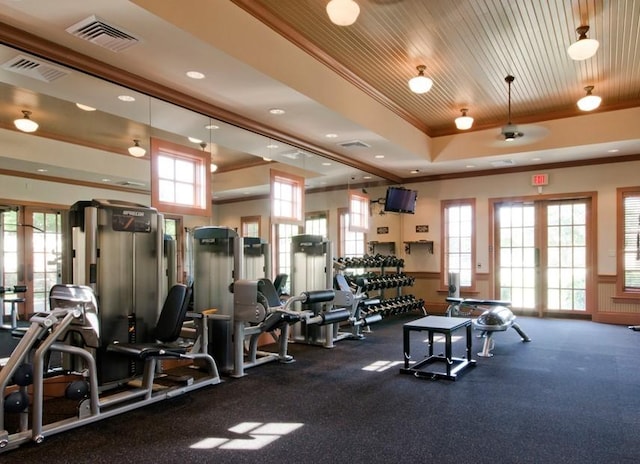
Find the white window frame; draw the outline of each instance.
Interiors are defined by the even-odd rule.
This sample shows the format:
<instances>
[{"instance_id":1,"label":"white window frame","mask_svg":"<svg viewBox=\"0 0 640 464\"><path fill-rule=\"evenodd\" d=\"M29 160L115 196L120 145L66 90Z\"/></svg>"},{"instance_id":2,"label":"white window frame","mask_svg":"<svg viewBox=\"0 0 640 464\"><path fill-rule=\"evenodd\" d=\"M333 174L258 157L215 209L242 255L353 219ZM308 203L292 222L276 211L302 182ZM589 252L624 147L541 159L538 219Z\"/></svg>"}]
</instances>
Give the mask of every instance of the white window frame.
<instances>
[{"instance_id":1,"label":"white window frame","mask_svg":"<svg viewBox=\"0 0 640 464\"><path fill-rule=\"evenodd\" d=\"M476 285L476 274L475 270L476 254L476 248L475 199L459 199L457 200L442 200L441 205L441 235L443 243L441 250L441 260L443 272L441 274L440 284L442 289L448 288L448 272L460 272L460 290L475 291ZM459 210L462 208L471 208L470 225L466 222L454 221L455 213L454 208ZM461 240L470 240L470 250L462 251L458 246ZM469 262L467 266L462 266L463 261ZM450 264L456 261L456 265Z\"/></svg>"},{"instance_id":2,"label":"white window frame","mask_svg":"<svg viewBox=\"0 0 640 464\"><path fill-rule=\"evenodd\" d=\"M210 154L205 151L200 151L159 139L151 138L151 174L152 206L162 212L185 215L211 216L211 191ZM163 158L168 159L176 163L191 164L193 168L193 180L189 182L178 180L175 175L171 178L161 179L159 172L159 164ZM174 184L174 188L179 189L181 185L193 187L193 202L189 204L161 200L161 182Z\"/></svg>"},{"instance_id":3,"label":"white window frame","mask_svg":"<svg viewBox=\"0 0 640 464\"><path fill-rule=\"evenodd\" d=\"M275 170L271 170L270 192L271 208L271 222L274 224L284 223L304 226L304 178L288 173Z\"/></svg>"},{"instance_id":4,"label":"white window frame","mask_svg":"<svg viewBox=\"0 0 640 464\"><path fill-rule=\"evenodd\" d=\"M636 286L629 282L631 273L635 274L640 273L640 187L617 188L617 272L616 297L636 300L640 299L640 284Z\"/></svg>"}]
</instances>

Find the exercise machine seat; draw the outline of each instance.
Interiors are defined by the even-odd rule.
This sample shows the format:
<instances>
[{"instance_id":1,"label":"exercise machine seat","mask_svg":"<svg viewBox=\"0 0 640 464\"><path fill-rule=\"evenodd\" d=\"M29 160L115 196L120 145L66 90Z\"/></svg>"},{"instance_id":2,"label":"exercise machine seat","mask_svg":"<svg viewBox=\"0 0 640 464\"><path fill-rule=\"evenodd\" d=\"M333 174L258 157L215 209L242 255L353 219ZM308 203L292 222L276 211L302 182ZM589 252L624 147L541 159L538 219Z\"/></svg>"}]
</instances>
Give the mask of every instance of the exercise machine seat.
<instances>
[{"instance_id":1,"label":"exercise machine seat","mask_svg":"<svg viewBox=\"0 0 640 464\"><path fill-rule=\"evenodd\" d=\"M288 279L288 275L286 274L277 274L273 282L276 291L279 296L283 295L283 289L286 284Z\"/></svg>"},{"instance_id":2,"label":"exercise machine seat","mask_svg":"<svg viewBox=\"0 0 640 464\"><path fill-rule=\"evenodd\" d=\"M180 335L183 323L186 317L192 290L184 284L176 284L170 289L153 332L157 342L153 343L111 343L106 350L145 360L150 357L179 357L187 352L187 347L176 343Z\"/></svg>"}]
</instances>

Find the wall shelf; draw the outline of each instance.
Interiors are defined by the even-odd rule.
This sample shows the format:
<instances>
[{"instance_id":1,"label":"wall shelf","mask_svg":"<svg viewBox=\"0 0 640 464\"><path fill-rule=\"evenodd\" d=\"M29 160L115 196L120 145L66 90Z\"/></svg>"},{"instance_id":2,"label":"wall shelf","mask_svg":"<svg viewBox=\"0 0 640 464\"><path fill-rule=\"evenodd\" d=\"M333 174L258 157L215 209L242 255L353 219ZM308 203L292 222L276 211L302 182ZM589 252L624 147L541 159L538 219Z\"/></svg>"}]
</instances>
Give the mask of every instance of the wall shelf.
<instances>
[{"instance_id":1,"label":"wall shelf","mask_svg":"<svg viewBox=\"0 0 640 464\"><path fill-rule=\"evenodd\" d=\"M395 242L391 241L368 241L369 254L377 254L377 252L382 251L381 248L384 248L387 253L381 253L386 254L395 255Z\"/></svg>"},{"instance_id":2,"label":"wall shelf","mask_svg":"<svg viewBox=\"0 0 640 464\"><path fill-rule=\"evenodd\" d=\"M406 254L411 254L411 247L416 245L425 246L426 246L426 249L429 254L433 254L434 252L434 241L420 240L418 241L407 241L403 242L405 246L405 250Z\"/></svg>"}]
</instances>

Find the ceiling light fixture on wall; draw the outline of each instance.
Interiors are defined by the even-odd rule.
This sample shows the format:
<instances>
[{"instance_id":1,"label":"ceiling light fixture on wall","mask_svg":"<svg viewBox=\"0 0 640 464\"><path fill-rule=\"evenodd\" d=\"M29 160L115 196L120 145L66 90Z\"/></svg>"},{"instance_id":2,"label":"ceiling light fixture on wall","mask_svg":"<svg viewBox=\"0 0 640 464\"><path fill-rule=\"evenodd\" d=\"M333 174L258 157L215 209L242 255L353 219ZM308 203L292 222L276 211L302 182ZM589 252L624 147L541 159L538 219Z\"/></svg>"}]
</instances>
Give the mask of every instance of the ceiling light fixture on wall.
<instances>
[{"instance_id":1,"label":"ceiling light fixture on wall","mask_svg":"<svg viewBox=\"0 0 640 464\"><path fill-rule=\"evenodd\" d=\"M426 65L418 65L416 68L418 72L418 76L411 78L408 83L409 87L412 92L420 94L428 92L431 88L433 84L433 80L423 74L426 69Z\"/></svg>"},{"instance_id":2,"label":"ceiling light fixture on wall","mask_svg":"<svg viewBox=\"0 0 640 464\"><path fill-rule=\"evenodd\" d=\"M594 56L597 51L600 43L594 39L588 39L585 34L590 30L588 25L577 27L576 31L579 36L578 40L569 46L567 51L571 59L578 61L585 60Z\"/></svg>"},{"instance_id":3,"label":"ceiling light fixture on wall","mask_svg":"<svg viewBox=\"0 0 640 464\"><path fill-rule=\"evenodd\" d=\"M34 120L30 119L31 111L26 110L22 110L23 116L24 117L14 120L14 124L17 129L23 132L29 133L34 132L38 129L39 125Z\"/></svg>"},{"instance_id":4,"label":"ceiling light fixture on wall","mask_svg":"<svg viewBox=\"0 0 640 464\"><path fill-rule=\"evenodd\" d=\"M473 118L467 115L468 108L464 108L459 111L463 114L455 119L455 124L458 130L467 130L471 128L473 124L474 120Z\"/></svg>"},{"instance_id":5,"label":"ceiling light fixture on wall","mask_svg":"<svg viewBox=\"0 0 640 464\"><path fill-rule=\"evenodd\" d=\"M595 86L587 86L583 88L586 92L586 96L585 96L578 100L577 105L580 110L585 111L590 111L594 110L600 106L602 100L600 96L592 95L592 92Z\"/></svg>"},{"instance_id":6,"label":"ceiling light fixture on wall","mask_svg":"<svg viewBox=\"0 0 640 464\"><path fill-rule=\"evenodd\" d=\"M508 85L508 121L507 125L502 127L501 133L503 136L505 141L510 142L515 140L515 139L524 135L523 133L518 131L517 125L512 124L511 119L511 85L516 77L509 75L504 78Z\"/></svg>"},{"instance_id":7,"label":"ceiling light fixture on wall","mask_svg":"<svg viewBox=\"0 0 640 464\"><path fill-rule=\"evenodd\" d=\"M339 26L349 26L356 22L360 12L359 5L353 0L330 0L326 6L326 11L332 23Z\"/></svg>"},{"instance_id":8,"label":"ceiling light fixture on wall","mask_svg":"<svg viewBox=\"0 0 640 464\"><path fill-rule=\"evenodd\" d=\"M131 156L137 157L141 157L145 156L146 152L144 148L139 145L140 141L137 139L133 139L134 145L128 148L128 151Z\"/></svg>"}]
</instances>

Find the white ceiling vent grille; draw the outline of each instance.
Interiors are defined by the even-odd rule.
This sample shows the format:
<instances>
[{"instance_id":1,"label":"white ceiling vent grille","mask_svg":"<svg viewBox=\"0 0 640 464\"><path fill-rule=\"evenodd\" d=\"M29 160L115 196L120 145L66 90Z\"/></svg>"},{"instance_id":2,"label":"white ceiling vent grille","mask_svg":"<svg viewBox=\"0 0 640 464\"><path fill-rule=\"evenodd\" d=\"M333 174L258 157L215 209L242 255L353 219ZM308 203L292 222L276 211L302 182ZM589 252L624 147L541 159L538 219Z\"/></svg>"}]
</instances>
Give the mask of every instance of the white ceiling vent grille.
<instances>
[{"instance_id":1,"label":"white ceiling vent grille","mask_svg":"<svg viewBox=\"0 0 640 464\"><path fill-rule=\"evenodd\" d=\"M95 15L93 15L67 28L66 31L79 38L90 42L115 52L120 52L138 43L139 39L128 33L108 23Z\"/></svg>"},{"instance_id":2,"label":"white ceiling vent grille","mask_svg":"<svg viewBox=\"0 0 640 464\"><path fill-rule=\"evenodd\" d=\"M120 181L122 182L118 182L118 184L123 186L138 187L146 187L146 184L141 182L133 181Z\"/></svg>"},{"instance_id":3,"label":"white ceiling vent grille","mask_svg":"<svg viewBox=\"0 0 640 464\"><path fill-rule=\"evenodd\" d=\"M514 166L515 164L516 163L512 160L511 159L507 159L503 160L491 161L490 164L494 167L505 167Z\"/></svg>"},{"instance_id":4,"label":"white ceiling vent grille","mask_svg":"<svg viewBox=\"0 0 640 464\"><path fill-rule=\"evenodd\" d=\"M301 157L310 158L314 156L310 154L300 150L298 150L291 152L287 152L280 154L280 156L294 160L299 160Z\"/></svg>"},{"instance_id":5,"label":"white ceiling vent grille","mask_svg":"<svg viewBox=\"0 0 640 464\"><path fill-rule=\"evenodd\" d=\"M2 64L3 69L46 82L51 82L70 73L66 70L24 55L19 55Z\"/></svg>"},{"instance_id":6,"label":"white ceiling vent grille","mask_svg":"<svg viewBox=\"0 0 640 464\"><path fill-rule=\"evenodd\" d=\"M353 141L348 141L340 143L339 145L345 148L370 148L370 145L367 144L359 140L351 140Z\"/></svg>"}]
</instances>

